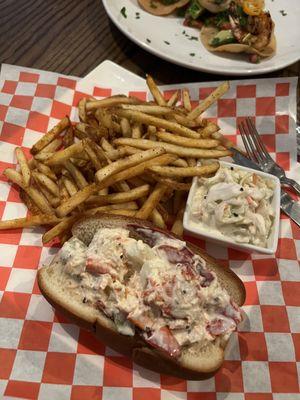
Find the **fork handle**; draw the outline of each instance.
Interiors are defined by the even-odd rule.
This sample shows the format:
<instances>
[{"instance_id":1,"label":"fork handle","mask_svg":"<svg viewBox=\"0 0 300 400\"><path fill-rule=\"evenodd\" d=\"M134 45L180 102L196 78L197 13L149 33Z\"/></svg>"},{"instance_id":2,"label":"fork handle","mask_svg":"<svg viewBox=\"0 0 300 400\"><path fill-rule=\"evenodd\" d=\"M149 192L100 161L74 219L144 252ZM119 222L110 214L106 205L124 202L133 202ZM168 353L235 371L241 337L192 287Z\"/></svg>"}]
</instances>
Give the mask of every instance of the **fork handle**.
<instances>
[{"instance_id":1,"label":"fork handle","mask_svg":"<svg viewBox=\"0 0 300 400\"><path fill-rule=\"evenodd\" d=\"M300 186L295 180L285 177L281 179L281 183L289 186L299 195L300 195Z\"/></svg>"}]
</instances>

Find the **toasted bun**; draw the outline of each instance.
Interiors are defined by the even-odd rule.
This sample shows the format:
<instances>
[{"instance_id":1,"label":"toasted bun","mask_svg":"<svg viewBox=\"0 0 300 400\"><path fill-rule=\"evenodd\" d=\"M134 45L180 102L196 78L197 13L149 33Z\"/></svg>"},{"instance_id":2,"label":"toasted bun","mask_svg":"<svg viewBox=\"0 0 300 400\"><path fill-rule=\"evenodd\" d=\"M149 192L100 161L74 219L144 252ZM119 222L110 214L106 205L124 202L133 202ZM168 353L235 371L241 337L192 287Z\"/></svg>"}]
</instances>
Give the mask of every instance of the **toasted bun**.
<instances>
[{"instance_id":1,"label":"toasted bun","mask_svg":"<svg viewBox=\"0 0 300 400\"><path fill-rule=\"evenodd\" d=\"M152 14L159 16L167 15L172 13L173 12L178 8L182 7L189 3L189 0L180 0L173 4L167 5L162 4L160 1L154 0L138 0L138 2L143 9ZM155 7L153 5L154 3Z\"/></svg>"},{"instance_id":2,"label":"toasted bun","mask_svg":"<svg viewBox=\"0 0 300 400\"><path fill-rule=\"evenodd\" d=\"M260 50L245 44L235 43L223 45L216 47L210 45L211 41L215 36L218 32L217 28L210 26L205 27L205 25L201 30L200 37L202 42L206 49L212 52L242 53L255 54L259 55L264 58L273 56L276 51L276 41L274 33L274 22L273 27L271 35L270 40L267 46Z\"/></svg>"},{"instance_id":3,"label":"toasted bun","mask_svg":"<svg viewBox=\"0 0 300 400\"><path fill-rule=\"evenodd\" d=\"M197 343L183 350L179 359L172 359L149 345L137 334L133 337L120 334L116 329L114 323L101 312L82 302L80 297L75 295L70 298L67 287L72 284L72 279L67 279L60 271L59 258L55 258L50 265L42 268L38 272L38 282L41 292L51 305L64 314L72 321L80 326L93 332L104 344L125 355L132 357L133 361L142 366L160 373L177 376L184 379L195 380L206 379L212 376L222 365L226 343L218 339L204 348ZM121 216L101 214L83 219L75 224L72 230L72 234L88 245L97 230L102 227L109 227L113 228L122 227L130 230L130 236L138 238L135 227L149 227L177 239L181 239L173 234L156 228L149 222ZM195 253L206 259L208 267L216 273L221 284L228 292L234 301L240 306L245 302L245 288L240 279L230 270L220 266L210 257L197 247L187 242L187 246Z\"/></svg>"}]
</instances>

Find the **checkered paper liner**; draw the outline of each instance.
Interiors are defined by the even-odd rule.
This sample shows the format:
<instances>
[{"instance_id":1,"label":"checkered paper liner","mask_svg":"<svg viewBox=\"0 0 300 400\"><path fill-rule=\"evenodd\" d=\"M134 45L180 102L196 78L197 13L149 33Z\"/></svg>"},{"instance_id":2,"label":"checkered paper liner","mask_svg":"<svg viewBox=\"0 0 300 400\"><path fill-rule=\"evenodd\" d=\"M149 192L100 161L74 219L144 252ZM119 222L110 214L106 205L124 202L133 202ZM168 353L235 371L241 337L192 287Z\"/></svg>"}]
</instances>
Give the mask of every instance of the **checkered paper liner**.
<instances>
[{"instance_id":1,"label":"checkered paper liner","mask_svg":"<svg viewBox=\"0 0 300 400\"><path fill-rule=\"evenodd\" d=\"M36 282L36 273L39 266L49 261L59 249L42 245L41 236L43 229L0 232L0 395L34 399L69 399L172 400L295 400L300 399L298 373L300 369L300 272L299 268L300 248L300 229L282 214L278 251L274 256L252 255L189 238L239 275L246 286L247 296L244 307L245 319L238 332L233 334L226 352L224 365L214 378L204 381L186 381L152 372L135 365L127 358L106 347L89 333L72 324L48 305L41 295ZM29 155L29 147L60 119L67 114L76 119L76 107L79 99L86 94L101 98L124 90L109 88L95 88L71 78L51 73L15 68L3 83L0 95L0 170L15 165L14 147L22 146ZM240 140L235 126L239 120L248 115L255 117L260 132L272 155L293 177L299 167L296 162L295 111L296 103L295 96L297 80L290 78L265 80L232 82L230 91L208 111L208 117L217 121L226 135L239 144ZM6 219L26 216L27 211L19 199L18 192L1 177L0 184L0 218ZM189 85L194 102L204 98L216 86L210 83ZM124 92L145 99L150 96L147 92L132 87ZM176 87L163 89L169 97Z\"/></svg>"}]
</instances>

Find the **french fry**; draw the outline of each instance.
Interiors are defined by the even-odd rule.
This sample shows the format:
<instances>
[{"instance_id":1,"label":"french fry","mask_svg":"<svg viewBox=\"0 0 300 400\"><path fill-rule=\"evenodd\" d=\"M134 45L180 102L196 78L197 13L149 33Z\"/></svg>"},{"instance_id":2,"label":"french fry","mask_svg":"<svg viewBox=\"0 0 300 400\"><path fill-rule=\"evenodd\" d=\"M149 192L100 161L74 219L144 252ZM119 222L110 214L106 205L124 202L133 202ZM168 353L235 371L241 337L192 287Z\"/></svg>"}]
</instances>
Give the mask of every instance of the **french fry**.
<instances>
[{"instance_id":1,"label":"french fry","mask_svg":"<svg viewBox=\"0 0 300 400\"><path fill-rule=\"evenodd\" d=\"M153 224L162 229L166 229L167 228L164 220L162 216L158 210L156 209L158 208L154 208L150 216L150 220L154 223Z\"/></svg>"},{"instance_id":2,"label":"french fry","mask_svg":"<svg viewBox=\"0 0 300 400\"><path fill-rule=\"evenodd\" d=\"M215 123L209 122L207 126L200 130L199 131L201 135L201 138L207 138L211 136L212 134L216 132L220 129Z\"/></svg>"},{"instance_id":3,"label":"french fry","mask_svg":"<svg viewBox=\"0 0 300 400\"><path fill-rule=\"evenodd\" d=\"M55 216L53 215L48 215L38 214L40 215L27 216L29 217L13 219L4 221L0 221L0 230L16 229L21 228L29 228L44 225L54 225L60 222L61 220Z\"/></svg>"},{"instance_id":4,"label":"french fry","mask_svg":"<svg viewBox=\"0 0 300 400\"><path fill-rule=\"evenodd\" d=\"M20 198L26 206L32 215L37 215L41 214L41 211L34 202L25 191L21 188L19 190L19 194Z\"/></svg>"},{"instance_id":5,"label":"french fry","mask_svg":"<svg viewBox=\"0 0 300 400\"><path fill-rule=\"evenodd\" d=\"M141 125L137 123L135 123L132 127L132 138L141 138L142 136L142 132Z\"/></svg>"},{"instance_id":6,"label":"french fry","mask_svg":"<svg viewBox=\"0 0 300 400\"><path fill-rule=\"evenodd\" d=\"M147 168L153 165L166 165L170 163L175 160L175 156L168 154L164 154L153 159L145 161L139 164L110 176L99 184L98 187L99 190L103 188L108 187L118 182L143 174Z\"/></svg>"},{"instance_id":7,"label":"french fry","mask_svg":"<svg viewBox=\"0 0 300 400\"><path fill-rule=\"evenodd\" d=\"M81 141L79 142L74 144L61 151L55 153L50 157L45 160L45 164L49 166L52 166L62 164L66 161L70 159L70 158L83 152L84 151L83 142Z\"/></svg>"},{"instance_id":8,"label":"french fry","mask_svg":"<svg viewBox=\"0 0 300 400\"><path fill-rule=\"evenodd\" d=\"M220 85L195 108L188 114L188 118L193 120L199 116L206 110L216 101L222 96L229 90L229 82L227 81Z\"/></svg>"},{"instance_id":9,"label":"french fry","mask_svg":"<svg viewBox=\"0 0 300 400\"><path fill-rule=\"evenodd\" d=\"M185 209L185 205L184 207L183 205L177 214L175 221L172 226L171 231L173 233L181 237L183 236L183 217Z\"/></svg>"},{"instance_id":10,"label":"french fry","mask_svg":"<svg viewBox=\"0 0 300 400\"><path fill-rule=\"evenodd\" d=\"M85 98L83 98L79 101L78 106L78 115L81 122L86 122L87 118L86 113L86 107L87 99Z\"/></svg>"},{"instance_id":11,"label":"french fry","mask_svg":"<svg viewBox=\"0 0 300 400\"><path fill-rule=\"evenodd\" d=\"M200 127L202 127L203 123L201 120L191 120L187 118L187 116L177 113L174 112L169 115L179 124L191 129L196 129ZM200 134L198 133L197 137L200 138ZM194 132L197 133L197 131Z\"/></svg>"},{"instance_id":12,"label":"french fry","mask_svg":"<svg viewBox=\"0 0 300 400\"><path fill-rule=\"evenodd\" d=\"M188 89L183 89L182 92L183 105L185 109L189 112L190 112L192 108L191 103L189 91Z\"/></svg>"},{"instance_id":13,"label":"french fry","mask_svg":"<svg viewBox=\"0 0 300 400\"><path fill-rule=\"evenodd\" d=\"M159 182L158 182L155 187L154 189L142 206L137 212L135 215L136 218L144 219L148 219L152 212L160 201L162 197L166 190L166 186L165 186Z\"/></svg>"},{"instance_id":14,"label":"french fry","mask_svg":"<svg viewBox=\"0 0 300 400\"><path fill-rule=\"evenodd\" d=\"M170 164L178 167L187 167L188 165L187 161L185 159L179 158L172 163Z\"/></svg>"},{"instance_id":15,"label":"french fry","mask_svg":"<svg viewBox=\"0 0 300 400\"><path fill-rule=\"evenodd\" d=\"M133 167L133 166L138 164L144 161L150 160L166 152L161 148L155 148L157 149L152 149L134 154L123 159L116 161L97 171L96 175L96 179L99 183L108 177L127 168Z\"/></svg>"},{"instance_id":16,"label":"french fry","mask_svg":"<svg viewBox=\"0 0 300 400\"><path fill-rule=\"evenodd\" d=\"M89 211L91 210L99 212L105 212L110 210L119 209L126 209L137 210L138 208L136 202L132 201L128 202L121 202L117 204L109 204L101 206L93 207L85 211Z\"/></svg>"},{"instance_id":17,"label":"french fry","mask_svg":"<svg viewBox=\"0 0 300 400\"><path fill-rule=\"evenodd\" d=\"M83 175L79 169L70 161L65 161L64 165L76 183L79 188L82 189L87 186L88 186L88 183Z\"/></svg>"},{"instance_id":18,"label":"french fry","mask_svg":"<svg viewBox=\"0 0 300 400\"><path fill-rule=\"evenodd\" d=\"M70 196L63 181L64 179L64 177L61 177L58 181L58 185L60 193L60 196L59 196L62 202L68 199Z\"/></svg>"},{"instance_id":19,"label":"french fry","mask_svg":"<svg viewBox=\"0 0 300 400\"><path fill-rule=\"evenodd\" d=\"M58 138L56 138L52 141L39 152L42 153L54 153L61 147L63 142L62 139Z\"/></svg>"},{"instance_id":20,"label":"french fry","mask_svg":"<svg viewBox=\"0 0 300 400\"><path fill-rule=\"evenodd\" d=\"M123 136L126 137L131 137L132 135L131 127L129 122L127 118L122 118L120 122L121 130Z\"/></svg>"},{"instance_id":21,"label":"french fry","mask_svg":"<svg viewBox=\"0 0 300 400\"><path fill-rule=\"evenodd\" d=\"M168 153L176 155L180 157L192 157L197 159L200 158L218 158L230 155L232 153L228 150L203 149L197 148L189 148L167 143L163 142L155 142L145 139L119 138L114 140L114 144L118 145L126 145L136 147L143 150L160 147L163 147Z\"/></svg>"},{"instance_id":22,"label":"french fry","mask_svg":"<svg viewBox=\"0 0 300 400\"><path fill-rule=\"evenodd\" d=\"M135 210L125 209L116 209L114 210L109 210L108 213L110 214L126 216L130 217L134 217L134 216L136 212Z\"/></svg>"},{"instance_id":23,"label":"french fry","mask_svg":"<svg viewBox=\"0 0 300 400\"><path fill-rule=\"evenodd\" d=\"M66 189L69 196L70 197L74 195L78 192L78 189L76 185L72 180L65 176L65 177L62 178L62 183L63 181L64 186Z\"/></svg>"},{"instance_id":24,"label":"french fry","mask_svg":"<svg viewBox=\"0 0 300 400\"><path fill-rule=\"evenodd\" d=\"M156 208L162 217L165 223L165 224L169 224L173 223L174 219L174 216L171 215L163 204L160 202L157 206Z\"/></svg>"},{"instance_id":25,"label":"french fry","mask_svg":"<svg viewBox=\"0 0 300 400\"><path fill-rule=\"evenodd\" d=\"M64 217L69 214L77 207L86 201L88 197L89 197L94 193L96 192L98 188L96 184L92 183L76 193L76 194L71 197L63 203L56 209L56 213L58 217Z\"/></svg>"},{"instance_id":26,"label":"french fry","mask_svg":"<svg viewBox=\"0 0 300 400\"><path fill-rule=\"evenodd\" d=\"M66 218L65 218L51 229L42 235L42 242L45 244L49 242L55 238L62 235L70 229L75 221L78 219L78 215Z\"/></svg>"},{"instance_id":27,"label":"french fry","mask_svg":"<svg viewBox=\"0 0 300 400\"><path fill-rule=\"evenodd\" d=\"M147 132L145 136L149 137L150 140L152 140L156 141L157 139L155 135L157 131L156 127L152 125L149 125L147 129Z\"/></svg>"},{"instance_id":28,"label":"french fry","mask_svg":"<svg viewBox=\"0 0 300 400\"><path fill-rule=\"evenodd\" d=\"M173 93L173 94L167 102L167 106L170 107L171 107L175 106L179 98L179 92L177 89L177 91Z\"/></svg>"},{"instance_id":29,"label":"french fry","mask_svg":"<svg viewBox=\"0 0 300 400\"><path fill-rule=\"evenodd\" d=\"M55 126L42 137L31 149L31 154L34 155L41 151L44 148L63 132L68 126L69 124L69 120L66 116Z\"/></svg>"},{"instance_id":30,"label":"french fry","mask_svg":"<svg viewBox=\"0 0 300 400\"><path fill-rule=\"evenodd\" d=\"M94 150L94 146L92 145L95 143L89 140L84 140L84 148L90 159L96 171L101 169L101 164Z\"/></svg>"},{"instance_id":31,"label":"french fry","mask_svg":"<svg viewBox=\"0 0 300 400\"><path fill-rule=\"evenodd\" d=\"M46 165L40 162L36 161L35 163L37 170L47 176L54 181L58 180L54 172Z\"/></svg>"},{"instance_id":32,"label":"french fry","mask_svg":"<svg viewBox=\"0 0 300 400\"><path fill-rule=\"evenodd\" d=\"M37 181L43 186L51 193L55 196L58 197L60 196L59 189L56 183L53 181L46 175L40 172L34 171L32 173L35 180Z\"/></svg>"},{"instance_id":33,"label":"french fry","mask_svg":"<svg viewBox=\"0 0 300 400\"><path fill-rule=\"evenodd\" d=\"M180 146L196 148L200 148L207 149L214 148L218 146L220 142L218 140L212 139L194 139L183 137L178 135L172 134L165 132L157 132L156 135L158 138L168 143L176 144L176 145Z\"/></svg>"},{"instance_id":34,"label":"french fry","mask_svg":"<svg viewBox=\"0 0 300 400\"><path fill-rule=\"evenodd\" d=\"M121 104L138 104L141 102L136 98L132 97L120 96L113 96L103 99L99 100L87 101L86 106L86 111L91 111L100 108L107 108L115 106Z\"/></svg>"},{"instance_id":35,"label":"french fry","mask_svg":"<svg viewBox=\"0 0 300 400\"><path fill-rule=\"evenodd\" d=\"M115 193L104 195L95 195L90 197L84 204L88 205L98 206L110 204L115 204L127 202L135 200L147 195L150 189L150 185L145 184L141 186L130 190L126 192Z\"/></svg>"},{"instance_id":36,"label":"french fry","mask_svg":"<svg viewBox=\"0 0 300 400\"><path fill-rule=\"evenodd\" d=\"M24 153L21 148L17 147L15 150L17 159L20 166L21 172L22 174L25 187L28 187L30 183L31 177L31 173L30 169L28 165L27 159Z\"/></svg>"},{"instance_id":37,"label":"french fry","mask_svg":"<svg viewBox=\"0 0 300 400\"><path fill-rule=\"evenodd\" d=\"M113 152L116 150L105 138L102 138L101 141L101 145L104 151L108 153Z\"/></svg>"},{"instance_id":38,"label":"french fry","mask_svg":"<svg viewBox=\"0 0 300 400\"><path fill-rule=\"evenodd\" d=\"M48 202L46 197L41 194L36 188L32 187L29 187L24 189L28 195L34 202L41 211L46 214L53 214L54 212L53 208L49 205L49 202Z\"/></svg>"},{"instance_id":39,"label":"french fry","mask_svg":"<svg viewBox=\"0 0 300 400\"><path fill-rule=\"evenodd\" d=\"M51 158L55 153L51 153L41 152L37 154L34 157L35 160L42 162L44 162Z\"/></svg>"},{"instance_id":40,"label":"french fry","mask_svg":"<svg viewBox=\"0 0 300 400\"><path fill-rule=\"evenodd\" d=\"M181 167L158 166L153 166L149 168L149 170L162 176L170 178L179 178L188 177L201 176L211 174L215 172L219 169L219 163L213 163L213 164L201 166L189 167L185 167L179 168Z\"/></svg>"},{"instance_id":41,"label":"french fry","mask_svg":"<svg viewBox=\"0 0 300 400\"><path fill-rule=\"evenodd\" d=\"M35 179L37 190L43 195L46 200L47 198L48 203L54 208L58 207L60 203L60 198L55 196L37 180Z\"/></svg>"},{"instance_id":42,"label":"french fry","mask_svg":"<svg viewBox=\"0 0 300 400\"><path fill-rule=\"evenodd\" d=\"M170 114L173 110L171 107L154 105L152 104L142 104L140 105L120 105L120 108L125 110L129 110L142 112L148 114L161 116Z\"/></svg>"},{"instance_id":43,"label":"french fry","mask_svg":"<svg viewBox=\"0 0 300 400\"><path fill-rule=\"evenodd\" d=\"M166 105L166 102L162 94L156 84L152 77L150 75L146 75L146 82L151 93L154 99L159 106L163 106Z\"/></svg>"},{"instance_id":44,"label":"french fry","mask_svg":"<svg viewBox=\"0 0 300 400\"><path fill-rule=\"evenodd\" d=\"M174 191L173 202L173 212L176 216L178 212L183 205L184 199L184 192L175 190L177 191Z\"/></svg>"},{"instance_id":45,"label":"french fry","mask_svg":"<svg viewBox=\"0 0 300 400\"><path fill-rule=\"evenodd\" d=\"M221 144L226 148L230 148L232 147L238 150L239 151L241 151L238 146L237 146L229 139L224 136L219 132L214 132L212 135L212 137L220 141ZM243 151L242 151L243 153L245 152Z\"/></svg>"},{"instance_id":46,"label":"french fry","mask_svg":"<svg viewBox=\"0 0 300 400\"><path fill-rule=\"evenodd\" d=\"M182 191L189 191L191 187L191 182L189 183L178 182L178 181L168 178L158 176L157 174L151 174L150 172L150 176L154 178L157 182L160 182L173 190Z\"/></svg>"},{"instance_id":47,"label":"french fry","mask_svg":"<svg viewBox=\"0 0 300 400\"><path fill-rule=\"evenodd\" d=\"M177 123L173 122L147 114L138 111L124 110L120 109L116 109L115 112L116 116L128 118L131 121L137 122L149 125L153 125L159 128L163 128L169 130L182 136L193 138L199 138L199 133L192 130L184 126Z\"/></svg>"},{"instance_id":48,"label":"french fry","mask_svg":"<svg viewBox=\"0 0 300 400\"><path fill-rule=\"evenodd\" d=\"M137 148L129 146L122 146L127 156L128 155L132 155L140 152L141 150ZM170 164L180 167L187 167L188 165L188 163L183 159L179 159L179 158Z\"/></svg>"}]
</instances>

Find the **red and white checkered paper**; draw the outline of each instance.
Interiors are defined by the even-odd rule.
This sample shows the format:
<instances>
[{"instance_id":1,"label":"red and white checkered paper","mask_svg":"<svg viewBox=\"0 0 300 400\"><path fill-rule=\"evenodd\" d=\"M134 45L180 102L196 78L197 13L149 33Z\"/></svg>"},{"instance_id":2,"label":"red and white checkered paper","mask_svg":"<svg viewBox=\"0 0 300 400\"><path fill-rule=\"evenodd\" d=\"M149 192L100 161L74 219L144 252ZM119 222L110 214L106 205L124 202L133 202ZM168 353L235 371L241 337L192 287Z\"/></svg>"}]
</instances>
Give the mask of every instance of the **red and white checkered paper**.
<instances>
[{"instance_id":1,"label":"red and white checkered paper","mask_svg":"<svg viewBox=\"0 0 300 400\"><path fill-rule=\"evenodd\" d=\"M40 293L36 281L37 268L44 262L48 262L58 249L53 247L42 246L41 237L42 229L0 232L0 395L43 400L47 399L163 400L299 400L300 340L300 272L299 268L300 248L300 229L282 214L278 251L274 256L248 254L192 239L197 244L238 274L246 285L247 297L244 307L245 321L233 335L227 350L223 367L214 378L199 382L187 381L161 375L144 369L106 347L89 333L76 327L49 306ZM69 113L75 119L78 100L85 94L101 97L124 91L124 89L96 88L80 84L76 79L45 72L16 68L8 79L4 80L0 95L0 170L15 165L14 147L21 146L26 150L62 117ZM240 145L236 130L237 121L248 115L254 116L266 145L279 163L292 175L296 172L295 101L297 80L292 78L232 82L230 91L208 111L208 117L217 120L223 132ZM25 216L27 211L20 201L17 190L0 177L0 218L5 219ZM204 98L216 84L189 84L194 102ZM124 92L145 99L150 94L132 87ZM164 90L169 96L176 86Z\"/></svg>"}]
</instances>

